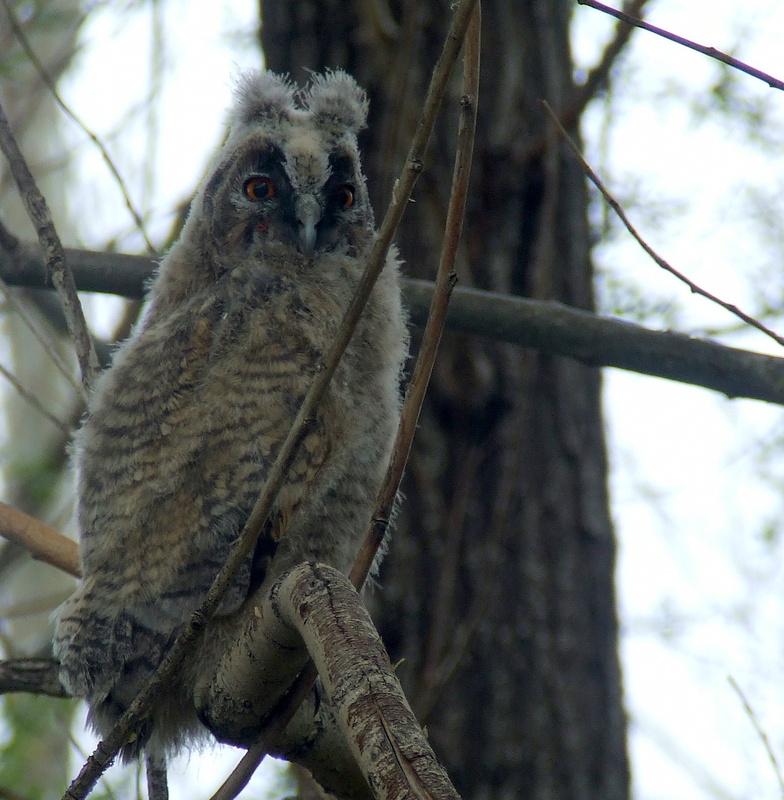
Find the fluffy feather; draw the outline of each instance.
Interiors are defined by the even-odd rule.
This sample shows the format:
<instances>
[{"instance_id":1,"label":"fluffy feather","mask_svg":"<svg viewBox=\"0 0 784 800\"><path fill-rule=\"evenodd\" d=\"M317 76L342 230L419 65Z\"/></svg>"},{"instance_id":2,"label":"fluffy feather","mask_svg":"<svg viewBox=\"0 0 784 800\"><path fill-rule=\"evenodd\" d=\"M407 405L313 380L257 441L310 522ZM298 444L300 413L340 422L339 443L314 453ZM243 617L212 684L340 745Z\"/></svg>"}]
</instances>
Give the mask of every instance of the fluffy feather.
<instances>
[{"instance_id":1,"label":"fluffy feather","mask_svg":"<svg viewBox=\"0 0 784 800\"><path fill-rule=\"evenodd\" d=\"M198 193L181 237L161 263L143 322L96 385L76 445L80 545L84 582L61 609L54 643L63 682L72 694L88 698L93 726L104 736L156 669L176 635L206 593L248 517L277 452L350 302L376 233L355 138L368 113L364 92L343 72L317 76L297 100L296 88L285 78L266 73L240 79L228 137ZM125 758L136 757L143 748L157 760L203 734L194 694L213 676L218 659L252 610L249 598L261 583L301 560L314 559L347 571L367 527L397 425L399 375L407 344L395 255L390 256L360 324L276 502L274 518L205 632L199 651L182 667L139 737L122 751Z\"/></svg>"}]
</instances>

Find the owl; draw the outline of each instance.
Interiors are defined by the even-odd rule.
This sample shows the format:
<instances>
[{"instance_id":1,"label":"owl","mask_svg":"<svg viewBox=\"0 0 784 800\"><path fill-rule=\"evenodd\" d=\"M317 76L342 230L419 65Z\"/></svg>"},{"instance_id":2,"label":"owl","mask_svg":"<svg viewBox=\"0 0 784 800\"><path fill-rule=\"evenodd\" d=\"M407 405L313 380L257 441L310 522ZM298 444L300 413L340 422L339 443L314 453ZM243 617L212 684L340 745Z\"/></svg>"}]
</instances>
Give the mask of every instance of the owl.
<instances>
[{"instance_id":1,"label":"owl","mask_svg":"<svg viewBox=\"0 0 784 800\"><path fill-rule=\"evenodd\" d=\"M302 401L331 344L361 276L375 236L373 215L359 157L356 134L366 123L367 97L349 75L337 71L314 77L304 90L268 71L239 80L227 136L193 202L180 238L161 262L139 329L118 349L111 368L97 382L74 446L83 583L59 611L54 644L62 682L72 695L87 698L92 726L104 736L157 668L173 640L207 592L244 525ZM247 559L194 652L183 664L138 737L121 752L126 761L143 752L164 757L206 733L198 714L197 687L208 681L251 607L254 590L300 561L316 560L347 572L366 531L390 453L397 424L401 367L408 347L400 293L398 258L390 253L361 320L301 445L254 553Z\"/></svg>"}]
</instances>

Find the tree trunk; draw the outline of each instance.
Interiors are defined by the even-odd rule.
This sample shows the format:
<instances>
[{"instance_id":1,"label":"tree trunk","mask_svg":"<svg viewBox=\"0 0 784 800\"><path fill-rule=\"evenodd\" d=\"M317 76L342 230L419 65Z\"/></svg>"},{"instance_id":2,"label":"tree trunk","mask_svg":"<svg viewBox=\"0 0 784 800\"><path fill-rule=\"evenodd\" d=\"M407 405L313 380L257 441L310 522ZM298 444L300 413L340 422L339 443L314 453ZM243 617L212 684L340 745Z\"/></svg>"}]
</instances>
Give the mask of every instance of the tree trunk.
<instances>
[{"instance_id":1,"label":"tree trunk","mask_svg":"<svg viewBox=\"0 0 784 800\"><path fill-rule=\"evenodd\" d=\"M404 486L405 499L378 590L369 600L393 661L405 659L397 671L437 753L464 799L555 798L559 800L625 800L629 792L613 580L615 545L608 509L599 371L562 358L481 339L452 335L445 337ZM483 4L483 51L476 154L459 270L461 284L566 303L579 308L593 309L586 187L580 168L549 130L538 99L545 98L556 111L567 109L575 92L567 31L572 4L563 0L486 0ZM364 140L365 166L378 214L382 213L415 125L430 72L440 50L451 13L448 0L343 3L336 0L281 0L263 4L262 39L268 66L304 82L308 70L344 67L371 92L371 118ZM448 198L460 86L457 74L447 107L433 136L426 167L397 240L411 276L433 277Z\"/></svg>"}]
</instances>

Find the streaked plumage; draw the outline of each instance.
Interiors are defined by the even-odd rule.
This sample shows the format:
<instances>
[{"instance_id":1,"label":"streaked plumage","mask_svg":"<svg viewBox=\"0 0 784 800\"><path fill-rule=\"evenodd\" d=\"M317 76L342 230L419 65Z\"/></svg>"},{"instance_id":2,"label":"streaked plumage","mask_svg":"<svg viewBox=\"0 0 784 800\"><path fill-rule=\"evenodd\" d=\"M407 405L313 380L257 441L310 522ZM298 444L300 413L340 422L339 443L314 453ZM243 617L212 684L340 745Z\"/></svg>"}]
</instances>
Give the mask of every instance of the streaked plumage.
<instances>
[{"instance_id":1,"label":"streaked plumage","mask_svg":"<svg viewBox=\"0 0 784 800\"><path fill-rule=\"evenodd\" d=\"M55 641L63 682L72 694L88 698L93 726L104 735L154 671L175 634L207 591L255 502L267 472L348 306L374 237L374 224L355 139L368 113L364 92L342 71L315 77L303 91L270 72L245 78L239 85L227 141L217 154L178 241L161 264L143 321L96 387L75 445L83 584L61 609ZM145 733L125 749L124 756L172 751L202 731L194 705L194 686L209 679L220 655L241 625L249 593L271 574L268 561L285 526L274 560L275 574L300 560L315 559L347 571L367 527L394 436L399 403L398 380L407 340L400 302L397 259L390 256L360 325L340 365L277 502L273 521L208 627L199 650L180 673L174 690L161 700Z\"/></svg>"}]
</instances>

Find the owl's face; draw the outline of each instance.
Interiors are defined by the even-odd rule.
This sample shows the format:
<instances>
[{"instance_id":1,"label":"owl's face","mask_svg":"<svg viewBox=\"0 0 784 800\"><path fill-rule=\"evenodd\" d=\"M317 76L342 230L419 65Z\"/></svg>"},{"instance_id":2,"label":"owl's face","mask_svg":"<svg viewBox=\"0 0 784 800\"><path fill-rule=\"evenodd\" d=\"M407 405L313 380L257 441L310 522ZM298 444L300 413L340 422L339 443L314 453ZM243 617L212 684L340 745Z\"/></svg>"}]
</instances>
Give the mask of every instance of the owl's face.
<instances>
[{"instance_id":1,"label":"owl's face","mask_svg":"<svg viewBox=\"0 0 784 800\"><path fill-rule=\"evenodd\" d=\"M327 153L313 148L288 148L282 143L254 137L242 146L235 156L214 203L213 237L231 252L246 248L249 254L263 254L272 245L285 245L308 258L326 251L356 255L357 248L363 245L372 227L372 217L358 163L338 147ZM299 137L312 145L313 137Z\"/></svg>"},{"instance_id":2,"label":"owl's face","mask_svg":"<svg viewBox=\"0 0 784 800\"><path fill-rule=\"evenodd\" d=\"M204 188L204 207L210 222L211 239L216 253L263 259L272 255L310 261L325 253L355 256L365 248L373 234L373 218L356 143L356 119L347 118L347 110L359 114L357 103L365 97L345 97L346 88L356 87L341 73L339 78L333 74L299 98L298 106L292 93L283 99L253 96L245 99L244 117L234 126L216 167ZM279 91L290 88L276 79L271 88Z\"/></svg>"}]
</instances>

